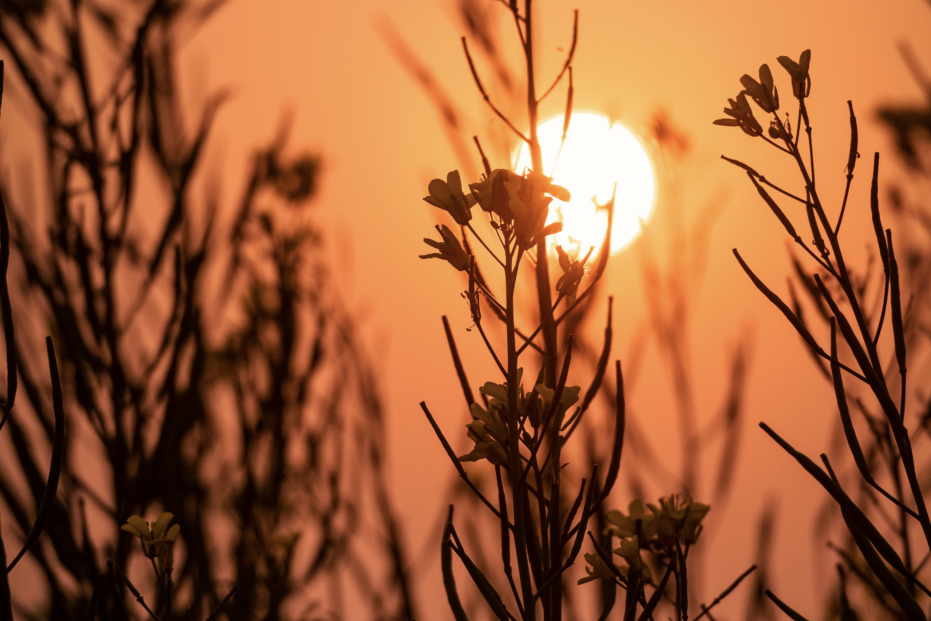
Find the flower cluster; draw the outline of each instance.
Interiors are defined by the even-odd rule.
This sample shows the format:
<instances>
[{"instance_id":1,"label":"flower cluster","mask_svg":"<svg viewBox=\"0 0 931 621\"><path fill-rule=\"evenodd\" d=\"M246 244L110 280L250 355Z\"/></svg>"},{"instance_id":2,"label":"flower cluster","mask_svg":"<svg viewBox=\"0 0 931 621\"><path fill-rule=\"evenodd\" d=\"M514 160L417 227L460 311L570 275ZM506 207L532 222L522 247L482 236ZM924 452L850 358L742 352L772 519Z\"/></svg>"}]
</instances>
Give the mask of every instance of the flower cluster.
<instances>
[{"instance_id":1,"label":"flower cluster","mask_svg":"<svg viewBox=\"0 0 931 621\"><path fill-rule=\"evenodd\" d=\"M793 91L793 95L799 99L803 99L809 96L811 87L811 81L809 69L811 54L811 50L806 50L801 53L799 61L797 62L786 56L780 56L777 60L786 70L790 74Z\"/></svg>"},{"instance_id":2,"label":"flower cluster","mask_svg":"<svg viewBox=\"0 0 931 621\"><path fill-rule=\"evenodd\" d=\"M561 245L556 247L558 256L559 264L563 272L556 285L556 289L559 294L565 296L567 300L567 307L570 308L575 304L577 291L583 277L587 271L585 265L594 249L591 247L585 257L580 260L570 260L568 255L563 249Z\"/></svg>"},{"instance_id":3,"label":"flower cluster","mask_svg":"<svg viewBox=\"0 0 931 621\"><path fill-rule=\"evenodd\" d=\"M779 97L769 65L763 64L759 71L759 81L746 74L739 79L744 88L735 99L728 99L730 106L723 111L729 117L713 121L716 125L740 127L744 132L753 137L762 136L763 130L761 125L755 118L747 99L748 95L766 114L773 114L779 110ZM811 54L810 50L805 50L797 62L783 55L777 59L790 75L794 95L800 102L809 95L811 87L809 69ZM790 136L789 132L780 128L778 122L774 121L768 132L773 139Z\"/></svg>"},{"instance_id":4,"label":"flower cluster","mask_svg":"<svg viewBox=\"0 0 931 621\"><path fill-rule=\"evenodd\" d=\"M470 410L473 420L467 426L468 436L475 444L472 451L459 457L459 461L478 461L485 458L494 465L504 465L508 463L509 449L507 420L509 411L507 383L499 384L487 382L478 390L489 398L487 410L477 403L472 403ZM571 406L578 402L581 386L564 387L558 406L554 407L555 391L538 383L530 394L525 394L522 385L519 385L518 408L519 419L528 419L534 430L540 426L543 415L552 412L553 425L560 426L566 413ZM518 369L518 383L522 377L523 369Z\"/></svg>"},{"instance_id":5,"label":"flower cluster","mask_svg":"<svg viewBox=\"0 0 931 621\"><path fill-rule=\"evenodd\" d=\"M423 198L426 202L449 213L459 226L468 226L472 218L472 207L478 204L482 210L491 215L491 226L513 232L519 246L525 250L532 247L541 239L562 230L562 223L556 222L546 225L550 202L555 198L568 202L571 196L568 190L552 183L552 179L541 174L530 171L523 175L504 169L496 169L476 183L469 184L469 195L464 194L459 172L454 170L447 175L447 180L433 179L428 186L429 196ZM444 224L439 230L443 241L423 240L441 252L421 255L421 258L439 258L447 261L459 271L468 270L469 260L459 241Z\"/></svg>"},{"instance_id":6,"label":"flower cluster","mask_svg":"<svg viewBox=\"0 0 931 621\"><path fill-rule=\"evenodd\" d=\"M141 540L143 551L148 558L155 558L166 544L170 546L176 539L180 531L180 525L176 524L167 528L174 516L171 512L163 512L151 525L140 516L136 515L130 516L120 529L137 537Z\"/></svg>"},{"instance_id":7,"label":"flower cluster","mask_svg":"<svg viewBox=\"0 0 931 621\"><path fill-rule=\"evenodd\" d=\"M650 568L644 561L641 551L649 551L659 560L673 558L680 546L688 547L697 541L703 529L702 521L710 510L710 506L695 502L687 493L661 498L659 505L646 504L647 512L641 500L634 500L629 505L627 514L614 510L607 513L605 517L609 524L607 530L620 539L620 545L612 551L626 562L626 566L616 566L614 571L596 554L585 554L590 566L586 568L588 576L579 580L580 584L600 578L613 579L619 573L628 577L631 571L637 571L641 580L650 581L652 576Z\"/></svg>"},{"instance_id":8,"label":"flower cluster","mask_svg":"<svg viewBox=\"0 0 931 621\"><path fill-rule=\"evenodd\" d=\"M126 523L120 529L140 539L145 557L152 559L158 558L159 567L163 579L169 580L173 569L173 546L180 532L180 525L176 524L168 527L174 516L171 512L164 512L151 524L138 515L129 516Z\"/></svg>"},{"instance_id":9,"label":"flower cluster","mask_svg":"<svg viewBox=\"0 0 931 621\"><path fill-rule=\"evenodd\" d=\"M446 225L438 225L437 228L441 236L442 241L439 242L428 238L424 238L424 242L440 252L420 255L421 259L434 258L439 258L448 262L455 268L460 271L468 271L470 264L470 259L457 238Z\"/></svg>"},{"instance_id":10,"label":"flower cluster","mask_svg":"<svg viewBox=\"0 0 931 621\"><path fill-rule=\"evenodd\" d=\"M508 461L508 392L507 383L501 384L486 382L479 390L489 398L487 411L477 403L472 403L470 410L473 420L467 427L469 437L476 444L471 452L459 457L459 461L478 461L485 458L494 465L506 465ZM521 385L520 394L520 408L525 400ZM518 384L520 385L523 369L518 369Z\"/></svg>"}]
</instances>

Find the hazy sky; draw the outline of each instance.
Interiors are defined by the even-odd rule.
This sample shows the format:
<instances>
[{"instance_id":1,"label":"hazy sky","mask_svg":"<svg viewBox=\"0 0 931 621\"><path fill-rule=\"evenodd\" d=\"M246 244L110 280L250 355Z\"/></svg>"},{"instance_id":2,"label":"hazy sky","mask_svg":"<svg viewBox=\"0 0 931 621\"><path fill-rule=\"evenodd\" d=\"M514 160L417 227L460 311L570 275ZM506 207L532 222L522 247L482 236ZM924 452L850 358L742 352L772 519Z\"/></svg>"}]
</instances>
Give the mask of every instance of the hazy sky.
<instances>
[{"instance_id":1,"label":"hazy sky","mask_svg":"<svg viewBox=\"0 0 931 621\"><path fill-rule=\"evenodd\" d=\"M847 100L853 100L860 119L860 154L884 151L889 180L896 174L889 143L874 119L879 103L916 101L920 95L896 48L904 40L931 66L931 7L920 0L784 2L691 1L633 2L537 2L539 76L553 75L569 42L573 7L580 10L580 42L574 65L576 110L604 112L642 134L655 111L662 108L691 141L691 155L680 181L687 211L717 200L724 208L711 237L707 271L692 324L694 369L699 413L712 416L720 402L728 355L741 335L752 335L754 345L745 426L736 482L738 494L726 507L714 507L707 521L716 532L707 588L718 591L752 562L755 525L765 499L780 498L773 587L804 614L817 618L815 588L829 584L815 576L832 565L814 565L810 551L812 514L825 496L755 425L767 421L812 457L829 448L828 432L836 415L829 386L811 374L812 365L794 333L745 278L730 253L735 245L776 291L785 292L786 245L769 212L740 173L717 158L724 152L794 182L773 151L747 139L740 131L710 124L740 88L738 78L768 61L783 86L784 102L791 92L774 58L811 48L813 84L810 103L819 167L829 202L842 195L848 136ZM323 156L324 173L317 205L329 227L334 274L369 339L367 347L379 363L390 428L391 472L409 543L418 551L428 544L439 555L433 525L443 500L436 491L454 472L416 404L426 399L456 446L463 446L466 414L443 335L440 315L449 314L474 385L490 379L491 364L479 349L460 291L465 287L444 264L418 260L438 214L421 200L429 180L461 165L446 138L436 109L388 49L377 25L390 23L426 65L464 114L465 132L485 135L494 120L474 89L458 41L463 32L451 0L358 0L354 2L232 0L185 49L184 85L197 101L218 87L233 86L234 97L219 118L214 160L229 172L244 171L248 146L270 139L284 109L295 112L295 145L309 147ZM630 397L633 415L675 463L668 382L653 347ZM608 292L616 297L614 353L623 359L645 315L635 250L613 257ZM854 186L845 242L861 249L868 220L868 159L862 160ZM430 581L419 585L424 620L449 618L435 563ZM502 21L499 38L513 49L513 25ZM558 92L546 114L557 114L564 95ZM620 488L614 506L626 507L628 491Z\"/></svg>"}]
</instances>

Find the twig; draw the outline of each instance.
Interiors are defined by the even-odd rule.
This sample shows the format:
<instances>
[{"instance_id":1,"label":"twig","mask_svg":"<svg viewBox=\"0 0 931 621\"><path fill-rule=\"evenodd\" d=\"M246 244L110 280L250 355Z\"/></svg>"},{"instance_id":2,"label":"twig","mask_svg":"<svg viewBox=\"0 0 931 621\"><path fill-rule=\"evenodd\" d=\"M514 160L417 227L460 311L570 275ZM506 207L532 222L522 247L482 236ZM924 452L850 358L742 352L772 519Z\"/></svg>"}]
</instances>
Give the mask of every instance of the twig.
<instances>
[{"instance_id":1,"label":"twig","mask_svg":"<svg viewBox=\"0 0 931 621\"><path fill-rule=\"evenodd\" d=\"M464 51L473 77L478 89L486 102L497 116L519 137L525 142L530 142L530 138L526 136L512 124L510 120L493 104L485 90L475 68L474 64L468 49L466 38L462 37L461 39Z\"/></svg>"}]
</instances>

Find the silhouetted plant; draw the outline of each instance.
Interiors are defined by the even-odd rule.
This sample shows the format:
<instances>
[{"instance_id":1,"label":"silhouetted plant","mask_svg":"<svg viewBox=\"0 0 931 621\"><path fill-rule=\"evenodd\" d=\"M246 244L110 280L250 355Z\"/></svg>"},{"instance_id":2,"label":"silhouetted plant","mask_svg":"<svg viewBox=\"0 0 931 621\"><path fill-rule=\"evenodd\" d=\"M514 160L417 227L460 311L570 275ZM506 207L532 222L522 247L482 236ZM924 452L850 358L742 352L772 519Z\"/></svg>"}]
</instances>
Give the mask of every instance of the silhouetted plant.
<instances>
[{"instance_id":1,"label":"silhouetted plant","mask_svg":"<svg viewBox=\"0 0 931 621\"><path fill-rule=\"evenodd\" d=\"M916 545L931 550L931 522L924 497L927 475L912 446L927 433L923 418L909 417L906 350L913 352L920 309L906 302L891 230L883 228L879 199L879 153L873 157L870 214L882 274L877 279L868 267L862 273L848 264L839 236L859 154L857 123L852 104L848 102L851 133L844 198L832 217L822 201L816 181L811 123L806 104L811 88L810 51L804 51L798 61L782 56L778 60L790 77L797 108L794 133L788 115L782 120L777 87L767 65L760 66L759 81L746 74L740 80L744 89L725 111L730 117L715 121L716 125L737 126L754 138L761 138L792 160L800 175L803 192L775 184L747 164L727 157L723 158L742 169L789 236L815 264L814 273L795 256L790 305L755 275L735 248L734 255L755 286L778 308L805 342L820 367L833 386L845 442L856 467L856 500L846 491L825 454L821 454L823 469L763 422L760 426L826 489L839 510L848 531L848 545L833 548L838 554L839 585L833 613L843 619L855 618L855 609L866 615L888 614L898 618L927 619L918 601L931 594L919 578L928 555L917 553ZM795 292L800 286L830 335L830 347L822 346ZM769 127L764 135L747 97L769 116ZM804 618L767 590L766 595L792 619ZM792 222L801 219L807 224L804 234L812 236L811 244L804 241ZM798 214L783 209L776 199L792 201ZM856 579L859 596L848 595L849 581ZM839 341L849 353L844 363Z\"/></svg>"},{"instance_id":2,"label":"silhouetted plant","mask_svg":"<svg viewBox=\"0 0 931 621\"><path fill-rule=\"evenodd\" d=\"M223 612L229 619L367 616L378 618L413 617L405 556L383 474L383 419L373 372L355 338L352 320L334 293L322 252L323 236L309 207L319 169L315 155L286 153L288 128L257 154L233 215L219 207L220 181L204 176L204 153L223 94L214 95L195 118L183 109L176 81L177 37L199 26L222 3L155 0L141 4L101 5L95 2L3 3L0 7L0 47L15 69L20 105L34 115L39 171L34 177L19 174L3 188L10 207L14 315L3 292L5 325L17 324L16 348L7 338L8 354L19 357L19 376L12 364L8 380L26 396L6 419L18 468L0 470L0 493L24 540L40 512L47 536L30 546L28 558L37 565L47 600L15 599L21 618L123 618L141 611L127 603L131 596L164 620L188 608L196 618L215 617L235 583L236 595ZM60 345L65 405L61 418L50 400L32 335L47 330ZM141 537L146 514L172 513L182 535L167 543L152 530L152 547L118 530L128 519ZM30 447L58 446L62 419L69 426L58 494L42 475L47 459ZM156 588L130 562L151 557ZM16 142L30 144L24 127ZM13 407L10 388L4 414Z\"/></svg>"},{"instance_id":3,"label":"silhouetted plant","mask_svg":"<svg viewBox=\"0 0 931 621\"><path fill-rule=\"evenodd\" d=\"M446 336L473 421L466 428L475 448L458 458L425 403L420 404L461 478L500 523L501 564L509 593L499 594L497 579L470 556L457 532L451 505L442 539L442 568L447 595L455 619L468 618L453 575L452 554L456 552L490 610L496 618L561 619L568 596L562 575L580 553L590 517L600 512L617 479L625 431L625 402L619 361L615 366L616 383L613 440L606 473L599 479L597 465L573 494L564 492L572 483L559 458L599 390L609 361L612 337L610 300L605 339L592 382L581 400L581 387L569 385L569 366L575 350L572 334L560 335L558 328L586 309L608 259L613 199L602 207L609 215L608 231L589 277L588 256L573 259L557 248L562 276L552 289L545 237L559 229L559 223L545 225L551 197L568 198L568 192L544 175L536 129L539 102L567 75L569 82L563 134L570 130L572 103L571 65L576 43L577 20L568 57L551 88L538 98L534 78L532 1L505 5L518 30L527 66L527 130L523 131L494 103L477 70L464 37L463 46L477 89L493 112L530 150L533 169L520 172L493 168L479 146L485 175L466 189L457 170L430 183L425 201L445 211L461 229L462 241L444 224L437 227L441 240L424 239L435 251L421 257L441 259L468 276L467 300L473 322L504 382L488 381L479 390L485 405L476 402L447 321ZM649 618L668 595L678 616L688 616L688 577L686 559L708 508L685 495L666 498L644 516L641 504L632 505L633 518L609 511L607 537L590 535L596 554L588 554L590 579L602 578L612 586L602 589L601 619L615 607L615 585L627 590L624 618ZM533 262L535 278L535 307L541 324L531 332L517 328L519 269L523 259ZM436 99L451 127L456 118L441 93L389 30L390 43ZM487 498L480 485L473 483L461 462L486 461L495 469L497 500ZM508 351L499 355L486 334L484 306L503 324ZM542 358L537 379L524 388L526 357L533 350ZM481 269L472 251L477 241L490 255L493 270ZM505 294L493 292L488 274L502 270ZM621 546L613 551L628 563L622 568L614 564L610 534L621 537ZM485 212L490 228L472 226L476 204ZM470 30L481 32L476 20L470 20ZM567 310L557 315L561 302L567 301Z\"/></svg>"}]
</instances>

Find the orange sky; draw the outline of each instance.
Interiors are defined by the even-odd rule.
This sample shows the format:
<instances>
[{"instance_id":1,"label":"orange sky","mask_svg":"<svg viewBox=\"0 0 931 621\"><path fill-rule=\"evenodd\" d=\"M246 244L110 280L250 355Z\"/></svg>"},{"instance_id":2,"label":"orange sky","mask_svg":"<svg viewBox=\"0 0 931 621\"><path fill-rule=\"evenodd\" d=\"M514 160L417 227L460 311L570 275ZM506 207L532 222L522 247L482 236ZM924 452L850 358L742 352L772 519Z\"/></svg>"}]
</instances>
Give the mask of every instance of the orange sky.
<instances>
[{"instance_id":1,"label":"orange sky","mask_svg":"<svg viewBox=\"0 0 931 621\"><path fill-rule=\"evenodd\" d=\"M889 143L873 119L877 104L917 100L920 95L898 54L897 41L908 41L931 68L931 9L920 0L753 3L732 1L600 2L541 2L537 4L540 74L551 75L562 60L555 48L567 46L573 7L580 10L580 42L574 65L576 110L603 111L640 133L656 109L663 108L692 142L686 205L697 208L710 200L727 201L712 238L708 268L692 327L699 412L713 413L720 401L727 355L741 334L753 334L754 349L735 501L708 516L715 531L708 588L718 591L752 562L755 523L766 497L780 497L773 589L809 617L819 618L814 589L830 585L816 576L832 565L815 565L810 552L812 511L824 494L755 425L764 419L811 457L828 449L828 431L836 415L829 386L815 376L798 339L743 275L730 253L735 245L762 277L783 293L787 269L785 243L772 218L741 174L716 158L724 152L789 179L773 151L747 139L740 131L711 126L727 99L739 90L738 78L768 61L777 73L775 57L813 49L811 104L818 160L829 202L842 194L848 131L846 100L853 100L860 118L860 153L885 152L889 180L895 173ZM454 472L416 404L424 399L456 442L467 417L443 337L440 315L448 313L475 385L491 367L478 346L459 292L463 287L443 264L418 260L437 214L421 200L429 180L459 166L434 108L388 50L376 29L377 20L389 20L465 112L468 133L483 133L493 117L475 91L462 55L452 0L359 0L352 2L233 0L187 46L183 84L197 101L216 88L233 85L235 96L220 116L214 143L215 163L231 174L244 170L248 146L268 140L286 106L295 112L295 143L322 153L325 169L317 205L326 220L340 286L365 327L369 350L379 362L390 427L391 471L408 541L414 550L439 544L431 528L443 499L433 492ZM624 357L645 312L634 251L613 257L608 292L616 297L614 354ZM660 447L671 418L667 384L653 347L630 398L632 412ZM847 222L850 247L862 248L868 217L868 160L861 160ZM449 618L436 564L431 566L429 579L418 585L424 620ZM627 505L627 489L615 493L614 507ZM501 40L511 42L512 29L504 27ZM735 598L730 618L743 608Z\"/></svg>"}]
</instances>

